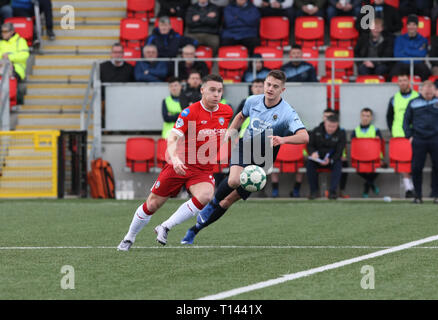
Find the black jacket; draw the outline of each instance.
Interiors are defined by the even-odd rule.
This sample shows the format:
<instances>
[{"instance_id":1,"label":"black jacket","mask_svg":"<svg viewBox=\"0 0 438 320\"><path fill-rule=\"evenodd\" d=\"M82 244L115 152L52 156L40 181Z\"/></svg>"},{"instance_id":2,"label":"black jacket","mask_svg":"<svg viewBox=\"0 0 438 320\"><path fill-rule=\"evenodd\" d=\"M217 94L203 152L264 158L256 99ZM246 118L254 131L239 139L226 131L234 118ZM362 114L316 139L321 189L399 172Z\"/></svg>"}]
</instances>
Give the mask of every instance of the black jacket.
<instances>
[{"instance_id":1,"label":"black jacket","mask_svg":"<svg viewBox=\"0 0 438 320\"><path fill-rule=\"evenodd\" d=\"M319 153L319 156L322 160L328 152L329 154L329 158L333 161L340 160L344 149L346 145L346 134L344 129L338 128L335 133L330 136L326 133L323 122L320 125L311 131L307 148L309 156L316 151Z\"/></svg>"},{"instance_id":2,"label":"black jacket","mask_svg":"<svg viewBox=\"0 0 438 320\"><path fill-rule=\"evenodd\" d=\"M190 4L190 0L158 0L160 9L159 10L158 17L165 16L176 16L180 17L184 19L187 8ZM171 13L170 9L172 8L175 10L175 13Z\"/></svg>"},{"instance_id":3,"label":"black jacket","mask_svg":"<svg viewBox=\"0 0 438 320\"><path fill-rule=\"evenodd\" d=\"M182 109L183 109L189 106L193 103L197 102L201 100L202 96L200 92L200 87L198 88L192 88L188 86L181 94L180 97L180 104Z\"/></svg>"},{"instance_id":4,"label":"black jacket","mask_svg":"<svg viewBox=\"0 0 438 320\"><path fill-rule=\"evenodd\" d=\"M431 57L438 58L438 36L433 36L431 39L431 49L429 53L429 57ZM438 66L438 61L430 61L433 67L434 66Z\"/></svg>"},{"instance_id":5,"label":"black jacket","mask_svg":"<svg viewBox=\"0 0 438 320\"><path fill-rule=\"evenodd\" d=\"M210 3L206 6L202 7L197 3L190 6L187 11L185 21L188 33L198 33L219 34L219 28L221 20L221 12L219 8L215 5ZM215 12L216 15L213 19L207 16L210 12ZM193 20L193 16L199 15L200 19L195 22Z\"/></svg>"},{"instance_id":6,"label":"black jacket","mask_svg":"<svg viewBox=\"0 0 438 320\"><path fill-rule=\"evenodd\" d=\"M384 30L390 33L395 33L401 31L403 26L401 16L398 9L397 9L392 6L384 3L382 7L383 9ZM360 33L364 32L368 33L370 30L365 30L361 28L361 18L365 17L366 12L365 14L360 14L358 19L356 21L356 27ZM379 9L376 5L371 5L375 10L376 18L380 16ZM369 5L369 1L364 1L364 5L367 4Z\"/></svg>"},{"instance_id":7,"label":"black jacket","mask_svg":"<svg viewBox=\"0 0 438 320\"><path fill-rule=\"evenodd\" d=\"M394 37L393 35L387 32L382 33L383 38L383 42L377 46L377 51L378 57L393 57ZM370 46L369 43L371 35L370 33L365 33L360 36L356 45L354 49L354 56L357 58L364 58L369 57L369 50ZM384 62L373 61L374 64L379 64ZM357 64L361 64L364 62L362 61ZM388 64L388 62L385 63Z\"/></svg>"},{"instance_id":8,"label":"black jacket","mask_svg":"<svg viewBox=\"0 0 438 320\"><path fill-rule=\"evenodd\" d=\"M189 76L189 75L192 70L200 72L201 78L201 79L209 73L208 67L205 62L201 61L194 61L193 65L189 68L187 68L185 62L181 60L178 64L178 78L181 80L187 80Z\"/></svg>"},{"instance_id":9,"label":"black jacket","mask_svg":"<svg viewBox=\"0 0 438 320\"><path fill-rule=\"evenodd\" d=\"M171 29L169 33L165 35L160 33L157 26L152 32L146 39L145 45L150 44L154 44L157 48L159 57L175 57L179 54L179 49L183 47L188 44L191 44L197 47L198 43L195 39L183 36Z\"/></svg>"}]
</instances>

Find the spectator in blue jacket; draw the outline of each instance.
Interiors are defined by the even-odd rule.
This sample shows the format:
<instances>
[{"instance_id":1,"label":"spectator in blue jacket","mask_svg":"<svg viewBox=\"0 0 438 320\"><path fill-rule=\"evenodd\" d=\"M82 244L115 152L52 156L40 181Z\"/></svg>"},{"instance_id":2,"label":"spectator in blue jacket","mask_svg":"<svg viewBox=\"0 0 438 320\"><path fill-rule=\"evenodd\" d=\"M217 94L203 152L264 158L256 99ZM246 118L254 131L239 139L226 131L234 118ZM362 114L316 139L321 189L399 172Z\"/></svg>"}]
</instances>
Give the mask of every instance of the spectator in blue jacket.
<instances>
[{"instance_id":1,"label":"spectator in blue jacket","mask_svg":"<svg viewBox=\"0 0 438 320\"><path fill-rule=\"evenodd\" d=\"M240 45L247 47L250 56L252 55L254 48L260 44L259 34L260 14L258 9L248 0L235 0L225 7L224 12L224 22L221 37L221 46Z\"/></svg>"},{"instance_id":2,"label":"spectator in blue jacket","mask_svg":"<svg viewBox=\"0 0 438 320\"><path fill-rule=\"evenodd\" d=\"M281 70L285 72L287 80L287 82L318 82L316 75L316 71L314 67L309 63L302 60L303 55L302 51L302 47L300 45L294 44L290 50L289 57L291 61L281 67Z\"/></svg>"},{"instance_id":3,"label":"spectator in blue jacket","mask_svg":"<svg viewBox=\"0 0 438 320\"><path fill-rule=\"evenodd\" d=\"M407 33L397 37L394 44L394 57L409 58L422 57L426 57L428 50L428 40L418 33L418 17L413 14L408 16L407 23ZM423 81L429 77L431 73L428 67L425 63L425 61L414 61L414 74L420 76ZM390 77L403 73L409 73L409 60L405 60L396 63L391 71Z\"/></svg>"},{"instance_id":4,"label":"spectator in blue jacket","mask_svg":"<svg viewBox=\"0 0 438 320\"><path fill-rule=\"evenodd\" d=\"M165 16L159 18L159 22L158 27L153 30L151 35L146 38L145 45L154 44L157 48L159 57L177 57L178 54L181 48L188 44L191 44L197 47L198 43L196 40L188 37L182 36L178 33L172 29L169 17Z\"/></svg>"},{"instance_id":5,"label":"spectator in blue jacket","mask_svg":"<svg viewBox=\"0 0 438 320\"><path fill-rule=\"evenodd\" d=\"M141 82L160 82L165 81L168 74L168 63L164 61L137 61L134 70L134 76L136 81ZM157 49L155 45L146 45L143 49L143 54L145 59L154 59L158 57L158 53Z\"/></svg>"}]
</instances>

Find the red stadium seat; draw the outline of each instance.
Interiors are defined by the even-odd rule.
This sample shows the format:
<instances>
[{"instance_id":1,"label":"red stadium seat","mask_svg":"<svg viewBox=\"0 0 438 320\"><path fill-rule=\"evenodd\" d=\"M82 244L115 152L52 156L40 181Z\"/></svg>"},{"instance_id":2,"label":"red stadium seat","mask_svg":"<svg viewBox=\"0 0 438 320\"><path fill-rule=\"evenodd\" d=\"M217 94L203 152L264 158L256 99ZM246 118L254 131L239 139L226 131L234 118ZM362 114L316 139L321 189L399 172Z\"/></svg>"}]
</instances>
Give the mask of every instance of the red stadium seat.
<instances>
[{"instance_id":1,"label":"red stadium seat","mask_svg":"<svg viewBox=\"0 0 438 320\"><path fill-rule=\"evenodd\" d=\"M213 58L213 51L211 47L205 46L198 46L198 47L195 52L196 57L199 58ZM204 61L209 69L209 72L211 72L211 70L213 62L212 60L208 61Z\"/></svg>"},{"instance_id":2,"label":"red stadium seat","mask_svg":"<svg viewBox=\"0 0 438 320\"><path fill-rule=\"evenodd\" d=\"M399 4L400 0L385 0L385 4L387 4L394 7L398 9L399 8ZM374 4L374 0L371 0L371 4Z\"/></svg>"},{"instance_id":3,"label":"red stadium seat","mask_svg":"<svg viewBox=\"0 0 438 320\"><path fill-rule=\"evenodd\" d=\"M247 60L236 60L234 61L219 61L218 64L220 74L226 82L240 82L244 72L247 68ZM248 58L248 51L246 47L242 46L224 46L219 48L218 54L218 58L231 58L235 59L239 58L246 59Z\"/></svg>"},{"instance_id":4,"label":"red stadium seat","mask_svg":"<svg viewBox=\"0 0 438 320\"><path fill-rule=\"evenodd\" d=\"M167 162L167 140L162 138L159 138L157 142L157 154L156 152L157 167L161 168L165 167L164 166Z\"/></svg>"},{"instance_id":5,"label":"red stadium seat","mask_svg":"<svg viewBox=\"0 0 438 320\"><path fill-rule=\"evenodd\" d=\"M422 35L424 37L430 42L431 32L431 22L429 17L425 16L418 16L419 23L418 24L418 33ZM403 25L401 32L403 34L407 33L407 17L403 17L402 19Z\"/></svg>"},{"instance_id":6,"label":"red stadium seat","mask_svg":"<svg viewBox=\"0 0 438 320\"><path fill-rule=\"evenodd\" d=\"M370 84L377 83L384 83L385 81L385 77L378 75L358 75L356 79L356 83L372 83Z\"/></svg>"},{"instance_id":7,"label":"red stadium seat","mask_svg":"<svg viewBox=\"0 0 438 320\"><path fill-rule=\"evenodd\" d=\"M324 45L324 19L321 17L317 17L310 16L306 17L298 17L295 21L295 39L296 43L304 47L309 47L320 46Z\"/></svg>"},{"instance_id":8,"label":"red stadium seat","mask_svg":"<svg viewBox=\"0 0 438 320\"><path fill-rule=\"evenodd\" d=\"M255 54L259 54L261 55L263 59L264 67L268 68L269 69L278 69L282 67L283 61L281 60L276 61L272 60L270 61L264 59L282 59L283 57L283 51L277 48L271 47L260 47L262 46L254 48L254 52Z\"/></svg>"},{"instance_id":9,"label":"red stadium seat","mask_svg":"<svg viewBox=\"0 0 438 320\"><path fill-rule=\"evenodd\" d=\"M331 46L346 47L354 46L356 44L359 34L355 26L356 18L351 16L339 16L333 18L330 22L330 36Z\"/></svg>"},{"instance_id":10,"label":"red stadium seat","mask_svg":"<svg viewBox=\"0 0 438 320\"><path fill-rule=\"evenodd\" d=\"M376 168L380 167L381 156L381 139L377 138L353 138L351 141L351 161L352 167L356 168L356 172L375 172Z\"/></svg>"},{"instance_id":11,"label":"red stadium seat","mask_svg":"<svg viewBox=\"0 0 438 320\"><path fill-rule=\"evenodd\" d=\"M148 22L141 19L135 18L123 18L120 23L120 40L121 44L125 47L136 48L141 48L144 46L145 40L148 35Z\"/></svg>"},{"instance_id":12,"label":"red stadium seat","mask_svg":"<svg viewBox=\"0 0 438 320\"><path fill-rule=\"evenodd\" d=\"M349 58L354 58L354 52L352 48L328 47L325 54L326 58L344 59ZM335 61L334 65L335 71L335 77L342 76L350 76L353 74L353 70L354 64L353 60L344 60L340 61ZM327 76L331 75L332 69L332 61L326 59L326 74Z\"/></svg>"},{"instance_id":13,"label":"red stadium seat","mask_svg":"<svg viewBox=\"0 0 438 320\"><path fill-rule=\"evenodd\" d=\"M171 24L171 26L173 30L181 35L185 34L184 33L184 20L180 17L169 17ZM156 19L155 22L154 27L158 27L159 21L159 19Z\"/></svg>"},{"instance_id":14,"label":"red stadium seat","mask_svg":"<svg viewBox=\"0 0 438 320\"><path fill-rule=\"evenodd\" d=\"M412 147L409 139L403 138L391 138L389 141L389 153L390 167L394 168L395 172L400 173L400 172L407 173L411 172L412 151Z\"/></svg>"},{"instance_id":15,"label":"red stadium seat","mask_svg":"<svg viewBox=\"0 0 438 320\"><path fill-rule=\"evenodd\" d=\"M327 85L327 107L335 110L339 110L340 108L339 93L339 85L336 85L336 83L347 83L349 82L347 77L338 77L334 79L335 84L334 87L334 106L332 106L331 101L332 101L331 96L332 98L332 87L331 85ZM331 84L333 82L332 81L331 77L325 77L321 78L320 82L325 83Z\"/></svg>"},{"instance_id":16,"label":"red stadium seat","mask_svg":"<svg viewBox=\"0 0 438 320\"><path fill-rule=\"evenodd\" d=\"M127 0L127 17L130 18L138 18L146 20L151 18L154 17L155 9L155 0Z\"/></svg>"},{"instance_id":17,"label":"red stadium seat","mask_svg":"<svg viewBox=\"0 0 438 320\"><path fill-rule=\"evenodd\" d=\"M304 167L304 160L303 151L306 146L305 144L301 144L297 145L293 144L283 144L280 148L275 162L274 163L274 167L280 169L280 172L298 172L299 168Z\"/></svg>"},{"instance_id":18,"label":"red stadium seat","mask_svg":"<svg viewBox=\"0 0 438 320\"><path fill-rule=\"evenodd\" d=\"M260 26L259 31L261 43L261 46L279 47L283 47L289 45L289 37L290 33L289 20L287 17L280 17L272 16L270 17L262 17L260 21Z\"/></svg>"},{"instance_id":19,"label":"red stadium seat","mask_svg":"<svg viewBox=\"0 0 438 320\"><path fill-rule=\"evenodd\" d=\"M304 47L302 48L303 56L303 60L309 63L313 66L318 74L318 68L319 62L316 60L310 61L309 58L318 58L319 56L319 52L317 48L315 47Z\"/></svg>"},{"instance_id":20,"label":"red stadium seat","mask_svg":"<svg viewBox=\"0 0 438 320\"><path fill-rule=\"evenodd\" d=\"M132 48L124 47L124 54L123 58L126 59L130 59L130 58L134 59L138 59L141 58L141 52L140 48ZM136 62L135 60L125 61L133 66L135 66Z\"/></svg>"},{"instance_id":21,"label":"red stadium seat","mask_svg":"<svg viewBox=\"0 0 438 320\"><path fill-rule=\"evenodd\" d=\"M28 46L32 46L33 42L34 25L33 22L32 18L28 17L12 17L4 20L4 23L12 23L14 27L16 32L23 38L27 41Z\"/></svg>"},{"instance_id":22,"label":"red stadium seat","mask_svg":"<svg viewBox=\"0 0 438 320\"><path fill-rule=\"evenodd\" d=\"M9 96L10 108L11 108L17 104L17 79L13 77L10 77L9 82ZM0 83L2 78L0 75ZM1 98L1 94L0 96Z\"/></svg>"},{"instance_id":23,"label":"red stadium seat","mask_svg":"<svg viewBox=\"0 0 438 320\"><path fill-rule=\"evenodd\" d=\"M126 142L126 165L130 168L132 172L149 172L150 168L154 166L155 144L155 140L151 138L128 138Z\"/></svg>"}]
</instances>

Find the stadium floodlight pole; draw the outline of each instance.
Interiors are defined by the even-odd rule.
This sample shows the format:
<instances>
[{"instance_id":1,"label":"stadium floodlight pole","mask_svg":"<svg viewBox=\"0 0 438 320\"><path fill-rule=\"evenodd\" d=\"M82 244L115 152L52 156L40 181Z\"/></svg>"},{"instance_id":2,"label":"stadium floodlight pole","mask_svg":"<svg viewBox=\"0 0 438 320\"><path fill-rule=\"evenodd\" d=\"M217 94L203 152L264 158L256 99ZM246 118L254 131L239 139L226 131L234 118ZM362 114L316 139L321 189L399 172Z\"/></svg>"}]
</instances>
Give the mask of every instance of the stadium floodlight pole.
<instances>
[{"instance_id":1,"label":"stadium floodlight pole","mask_svg":"<svg viewBox=\"0 0 438 320\"><path fill-rule=\"evenodd\" d=\"M10 101L9 96L10 86L9 69L11 68L11 64L8 58L0 61L5 67L4 68L0 85L0 114L1 128L0 126L1 131L10 131Z\"/></svg>"}]
</instances>

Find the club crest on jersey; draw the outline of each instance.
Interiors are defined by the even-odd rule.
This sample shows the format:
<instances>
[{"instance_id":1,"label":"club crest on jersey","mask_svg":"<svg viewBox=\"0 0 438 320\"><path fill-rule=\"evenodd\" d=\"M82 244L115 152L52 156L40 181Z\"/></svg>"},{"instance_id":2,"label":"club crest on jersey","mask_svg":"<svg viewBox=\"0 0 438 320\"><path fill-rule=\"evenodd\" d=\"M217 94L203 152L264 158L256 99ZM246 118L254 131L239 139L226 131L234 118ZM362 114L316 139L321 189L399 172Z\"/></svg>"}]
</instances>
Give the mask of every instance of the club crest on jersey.
<instances>
[{"instance_id":1,"label":"club crest on jersey","mask_svg":"<svg viewBox=\"0 0 438 320\"><path fill-rule=\"evenodd\" d=\"M275 114L273 116L273 120L277 120L278 116L279 115Z\"/></svg>"},{"instance_id":2,"label":"club crest on jersey","mask_svg":"<svg viewBox=\"0 0 438 320\"><path fill-rule=\"evenodd\" d=\"M160 185L160 181L157 181L155 184L155 189L158 189Z\"/></svg>"},{"instance_id":3,"label":"club crest on jersey","mask_svg":"<svg viewBox=\"0 0 438 320\"><path fill-rule=\"evenodd\" d=\"M175 127L178 128L182 127L184 124L184 120L180 118L176 121L176 123Z\"/></svg>"},{"instance_id":4,"label":"club crest on jersey","mask_svg":"<svg viewBox=\"0 0 438 320\"><path fill-rule=\"evenodd\" d=\"M183 117L187 117L188 116L190 112L189 108L184 109L181 113L182 118Z\"/></svg>"},{"instance_id":5,"label":"club crest on jersey","mask_svg":"<svg viewBox=\"0 0 438 320\"><path fill-rule=\"evenodd\" d=\"M218 121L219 121L220 125L224 125L225 120L224 119L223 117L220 117Z\"/></svg>"}]
</instances>

